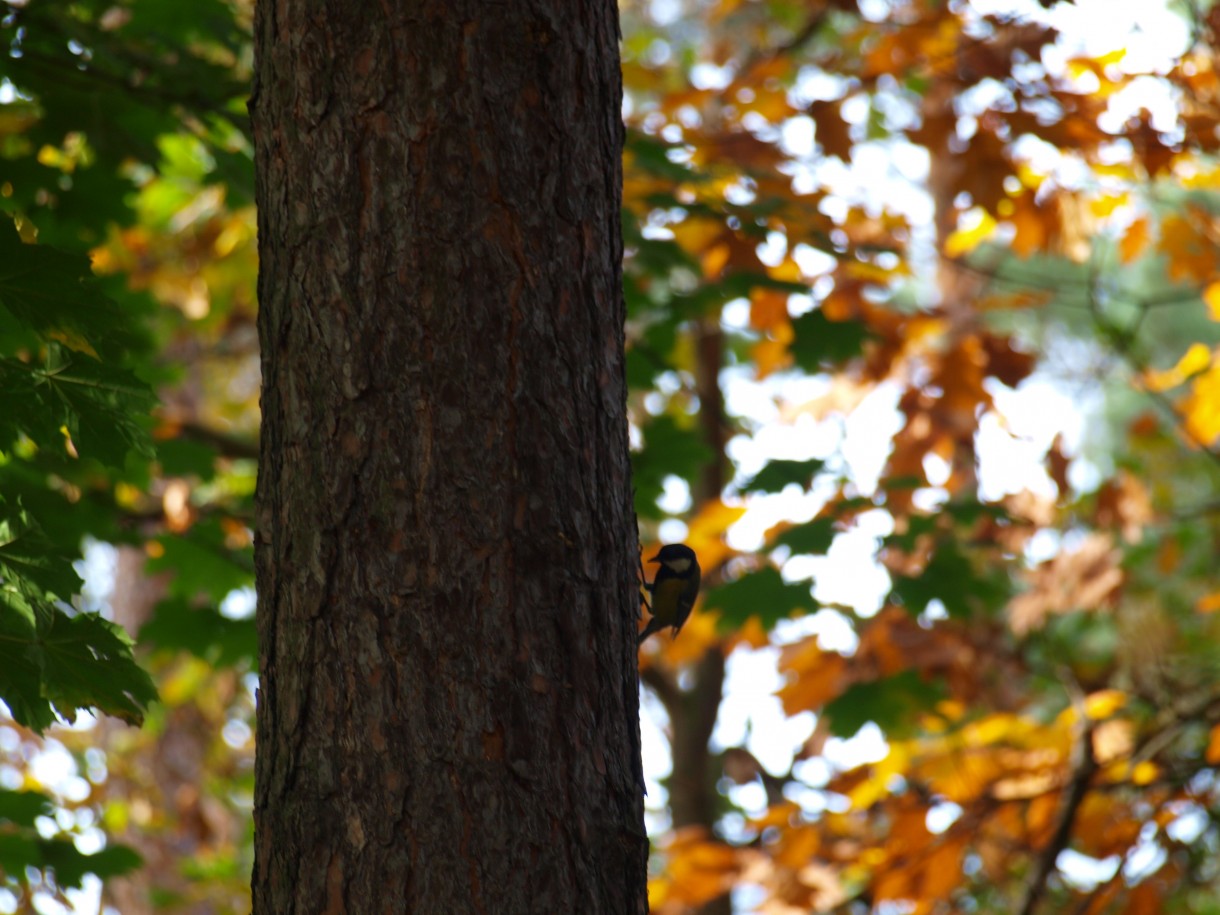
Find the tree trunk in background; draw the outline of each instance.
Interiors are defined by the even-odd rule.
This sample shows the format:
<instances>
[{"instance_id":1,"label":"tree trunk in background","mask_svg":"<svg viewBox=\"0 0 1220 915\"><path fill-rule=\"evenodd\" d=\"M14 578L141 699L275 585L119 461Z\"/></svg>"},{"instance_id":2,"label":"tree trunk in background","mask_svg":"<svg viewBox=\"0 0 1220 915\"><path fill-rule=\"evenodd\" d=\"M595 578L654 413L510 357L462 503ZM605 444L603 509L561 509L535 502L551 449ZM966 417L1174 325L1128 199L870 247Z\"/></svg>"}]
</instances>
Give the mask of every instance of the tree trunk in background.
<instances>
[{"instance_id":1,"label":"tree trunk in background","mask_svg":"<svg viewBox=\"0 0 1220 915\"><path fill-rule=\"evenodd\" d=\"M256 550L261 662L255 813L254 912L632 913L646 910L636 655L637 557L627 449L619 225L621 120L616 6L609 0L487 4L461 0L367 3L267 0L256 5L257 84L252 102L258 176L263 413Z\"/></svg>"},{"instance_id":2,"label":"tree trunk in background","mask_svg":"<svg viewBox=\"0 0 1220 915\"><path fill-rule=\"evenodd\" d=\"M726 660L722 646L716 645L692 668L693 675L685 690L678 690L676 706L668 709L672 730L671 748L673 771L669 783L671 809L674 827L701 826L712 836L722 807L722 798L717 785L724 768L709 746L723 696ZM700 330L696 347L696 381L700 404L700 423L705 442L715 456L704 468L695 497L695 505L720 498L726 484L726 445L729 436L719 372L725 364L724 339L717 321L706 320ZM700 915L728 915L732 910L731 898L727 894L700 907ZM714 581L720 570L707 570L710 579Z\"/></svg>"},{"instance_id":3,"label":"tree trunk in background","mask_svg":"<svg viewBox=\"0 0 1220 915\"><path fill-rule=\"evenodd\" d=\"M124 876L105 880L102 901L124 915L152 915L166 910L156 900L172 897L177 915L208 915L223 910L214 903L220 893L206 900L197 899L196 886L183 874L183 862L217 855L218 848L235 841L243 825L207 792L203 768L222 722L210 721L195 703L166 703L159 728L136 730L112 718L100 717L89 742L107 752L106 804L122 804L128 815L126 827L113 832L112 838L134 848L143 858L144 866ZM120 546L116 554L114 588L109 598L114 620L134 636L150 618L157 603L165 596L168 575L150 576L146 570L147 554L136 547ZM236 684L236 675L227 670L218 675ZM246 900L234 899L231 912Z\"/></svg>"}]
</instances>

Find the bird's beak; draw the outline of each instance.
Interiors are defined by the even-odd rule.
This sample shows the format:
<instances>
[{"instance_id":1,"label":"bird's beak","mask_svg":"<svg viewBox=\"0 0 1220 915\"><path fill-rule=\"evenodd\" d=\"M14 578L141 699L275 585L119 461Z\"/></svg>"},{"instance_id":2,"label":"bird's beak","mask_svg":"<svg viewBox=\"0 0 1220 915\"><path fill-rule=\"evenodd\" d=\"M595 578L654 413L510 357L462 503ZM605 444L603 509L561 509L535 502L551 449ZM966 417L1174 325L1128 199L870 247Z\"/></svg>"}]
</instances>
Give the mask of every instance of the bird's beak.
<instances>
[{"instance_id":1,"label":"bird's beak","mask_svg":"<svg viewBox=\"0 0 1220 915\"><path fill-rule=\"evenodd\" d=\"M661 562L660 556L659 554L647 560L651 563L656 563Z\"/></svg>"}]
</instances>

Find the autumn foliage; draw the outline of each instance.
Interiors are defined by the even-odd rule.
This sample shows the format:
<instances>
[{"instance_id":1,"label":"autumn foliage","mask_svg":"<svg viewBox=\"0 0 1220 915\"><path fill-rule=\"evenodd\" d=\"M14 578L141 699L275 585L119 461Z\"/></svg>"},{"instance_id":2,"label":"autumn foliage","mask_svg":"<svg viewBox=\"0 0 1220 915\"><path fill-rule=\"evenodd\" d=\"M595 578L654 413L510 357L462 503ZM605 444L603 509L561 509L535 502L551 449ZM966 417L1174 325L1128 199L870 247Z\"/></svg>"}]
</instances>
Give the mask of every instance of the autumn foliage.
<instances>
[{"instance_id":1,"label":"autumn foliage","mask_svg":"<svg viewBox=\"0 0 1220 915\"><path fill-rule=\"evenodd\" d=\"M641 680L670 745L671 771L645 801L655 830L651 905L657 913L742 912L1213 912L1220 838L1220 584L1215 577L1220 474L1220 6L1147 2L1139 30L1103 1L727 0L623 3L626 332L637 506L645 544L684 538L701 556L705 594L678 639L654 638L641 650ZM60 845L93 830L140 847L147 861L184 847L191 859L138 891L174 905L242 912L247 871L252 637L231 596L248 587L257 378L250 150L241 103L249 75L248 3L81 2L9 4L0 99L4 203L24 241L90 254L101 288L141 330L124 348L130 369L161 397L154 423L107 447L71 409L53 427L17 428L0 446L1 521L39 526L62 571L85 535L125 546L157 583L136 653L156 676L161 698L141 736L61 734L90 783L80 797L38 780L29 765L52 706L4 725L0 754L21 790L0 794L0 866L20 909L93 873L130 871L127 860L56 867L26 794L57 808ZM0 338L0 354L14 373L64 351L79 361L108 355L80 314ZM734 705L732 670L744 658L768 660L787 725L779 735L716 724ZM205 763L183 773L166 764L184 744ZM96 695L68 691L62 704L107 708ZM104 98L113 118L89 118Z\"/></svg>"},{"instance_id":2,"label":"autumn foliage","mask_svg":"<svg viewBox=\"0 0 1220 915\"><path fill-rule=\"evenodd\" d=\"M1220 758L1220 695L1215 684L1214 500L1208 494L1220 460L1216 355L1217 14L1181 19L1157 66L1139 64L1134 46L1091 47L1064 3L1020 12L936 2L765 4L731 2L695 9L667 29L647 7L630 8L626 66L631 134L627 203L642 225L626 267L636 289L636 359L668 352L665 402L642 400L637 414L647 459L652 427L708 428L687 418L702 375L734 365L773 400L765 431L816 461L776 461L750 476L729 474L728 495L692 486L691 537L719 537L732 507L743 524L783 493L801 508L766 530L756 548L711 552L712 587L690 632L644 657L645 680L662 700L674 741L701 737L682 721L724 682L702 655L776 644L783 713L815 723L786 771L768 771L742 746L709 750L704 778L738 804L662 838L651 901L660 913L700 909L737 886L739 904L760 911L1031 911L1144 912L1185 909L1210 895L1214 765ZM836 540L868 535L888 581L884 597L829 604L805 554L836 556ZM1045 384L1059 388L1058 414L1010 418L1005 408ZM699 410L720 409L721 440L761 434L758 419L700 400ZM847 456L856 436L886 455L874 480ZM851 426L879 400L897 416L885 432ZM866 724L882 749L841 751ZM679 327L669 332L662 304L679 309ZM847 429L828 449L824 427ZM674 767L671 787L693 776Z\"/></svg>"}]
</instances>

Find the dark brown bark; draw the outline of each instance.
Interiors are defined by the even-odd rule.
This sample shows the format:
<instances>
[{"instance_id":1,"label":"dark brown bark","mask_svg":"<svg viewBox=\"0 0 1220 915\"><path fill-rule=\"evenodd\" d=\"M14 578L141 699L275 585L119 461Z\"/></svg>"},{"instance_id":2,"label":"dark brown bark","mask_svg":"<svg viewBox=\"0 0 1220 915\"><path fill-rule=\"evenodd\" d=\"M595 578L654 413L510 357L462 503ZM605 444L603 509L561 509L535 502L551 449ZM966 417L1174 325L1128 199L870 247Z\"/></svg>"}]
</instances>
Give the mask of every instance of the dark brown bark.
<instances>
[{"instance_id":1,"label":"dark brown bark","mask_svg":"<svg viewBox=\"0 0 1220 915\"><path fill-rule=\"evenodd\" d=\"M264 379L257 556L261 653L256 809L255 913L632 913L646 910L636 662L636 554L626 437L619 220L621 130L616 8L613 2L421 0L353 4L346 0L262 0L256 7L257 85L252 103L260 210L260 324Z\"/></svg>"}]
</instances>

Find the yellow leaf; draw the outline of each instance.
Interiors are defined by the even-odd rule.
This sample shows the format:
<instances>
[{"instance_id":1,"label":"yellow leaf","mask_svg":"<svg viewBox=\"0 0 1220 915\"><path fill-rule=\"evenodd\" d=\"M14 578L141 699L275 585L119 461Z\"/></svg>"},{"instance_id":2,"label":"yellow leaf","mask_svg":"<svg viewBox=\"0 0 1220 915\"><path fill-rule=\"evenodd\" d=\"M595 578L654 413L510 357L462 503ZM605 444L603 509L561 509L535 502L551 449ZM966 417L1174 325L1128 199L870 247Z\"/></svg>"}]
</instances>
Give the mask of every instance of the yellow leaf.
<instances>
[{"instance_id":1,"label":"yellow leaf","mask_svg":"<svg viewBox=\"0 0 1220 915\"><path fill-rule=\"evenodd\" d=\"M1211 351L1205 344L1196 342L1189 347L1187 351L1172 368L1164 371L1151 370L1145 373L1144 382L1149 389L1156 392L1168 390L1175 387L1208 368L1211 362Z\"/></svg>"},{"instance_id":2,"label":"yellow leaf","mask_svg":"<svg viewBox=\"0 0 1220 915\"><path fill-rule=\"evenodd\" d=\"M1220 281L1214 281L1205 288L1203 293L1203 297L1208 307L1209 313L1212 319L1220 322Z\"/></svg>"},{"instance_id":3,"label":"yellow leaf","mask_svg":"<svg viewBox=\"0 0 1220 915\"><path fill-rule=\"evenodd\" d=\"M1195 442L1209 447L1220 435L1220 366L1213 364L1206 372L1194 378L1189 395L1182 401L1181 408L1185 416L1187 430Z\"/></svg>"},{"instance_id":4,"label":"yellow leaf","mask_svg":"<svg viewBox=\"0 0 1220 915\"><path fill-rule=\"evenodd\" d=\"M846 793L850 802L856 810L866 810L882 799L890 795L895 778L906 775L912 755L911 749L907 743L896 741L891 743L886 758L869 767L869 777Z\"/></svg>"},{"instance_id":5,"label":"yellow leaf","mask_svg":"<svg viewBox=\"0 0 1220 915\"><path fill-rule=\"evenodd\" d=\"M724 226L720 223L712 220L695 218L689 218L670 227L676 242L687 252L696 256L701 256L707 247L724 233Z\"/></svg>"},{"instance_id":6,"label":"yellow leaf","mask_svg":"<svg viewBox=\"0 0 1220 915\"><path fill-rule=\"evenodd\" d=\"M1145 786L1155 781L1160 773L1160 769L1155 763L1146 760L1139 763L1132 769L1130 780L1134 785L1141 786Z\"/></svg>"},{"instance_id":7,"label":"yellow leaf","mask_svg":"<svg viewBox=\"0 0 1220 915\"><path fill-rule=\"evenodd\" d=\"M966 220L972 225L956 229L945 241L944 252L947 257L957 258L969 253L974 250L994 233L997 224L994 218L984 211L977 209L971 212L975 218Z\"/></svg>"},{"instance_id":8,"label":"yellow leaf","mask_svg":"<svg viewBox=\"0 0 1220 915\"><path fill-rule=\"evenodd\" d=\"M1091 693L1085 700L1085 713L1091 720L1098 721L1108 718L1126 705L1128 697L1123 691L1115 689L1108 689Z\"/></svg>"},{"instance_id":9,"label":"yellow leaf","mask_svg":"<svg viewBox=\"0 0 1220 915\"><path fill-rule=\"evenodd\" d=\"M74 331L66 329L55 329L48 332L48 336L75 351L82 352L97 358L98 354L87 340L82 336Z\"/></svg>"},{"instance_id":10,"label":"yellow leaf","mask_svg":"<svg viewBox=\"0 0 1220 915\"><path fill-rule=\"evenodd\" d=\"M805 276L799 265L790 257L786 257L777 265L768 271L769 275L775 279L782 281L798 283L805 281Z\"/></svg>"},{"instance_id":11,"label":"yellow leaf","mask_svg":"<svg viewBox=\"0 0 1220 915\"><path fill-rule=\"evenodd\" d=\"M909 274L909 267L906 262L901 260L891 267L885 267L872 262L860 261L850 261L843 265L843 274L854 279L883 284L891 282L895 277Z\"/></svg>"},{"instance_id":12,"label":"yellow leaf","mask_svg":"<svg viewBox=\"0 0 1220 915\"><path fill-rule=\"evenodd\" d=\"M1096 217L1103 218L1109 216L1118 208L1127 204L1130 198L1126 192L1115 194L1104 194L1090 201L1090 208Z\"/></svg>"},{"instance_id":13,"label":"yellow leaf","mask_svg":"<svg viewBox=\"0 0 1220 915\"><path fill-rule=\"evenodd\" d=\"M716 569L734 553L724 542L724 535L730 527L744 516L746 509L744 505L730 506L718 498L705 503L688 524L688 533L685 541L696 553L704 570Z\"/></svg>"},{"instance_id":14,"label":"yellow leaf","mask_svg":"<svg viewBox=\"0 0 1220 915\"><path fill-rule=\"evenodd\" d=\"M706 655L708 651L722 641L719 629L719 614L714 611L704 611L701 599L696 605L690 617L682 628L679 638L669 639L667 630L661 638L653 636L653 642L661 646L659 654L667 666L676 668L695 663Z\"/></svg>"}]
</instances>

